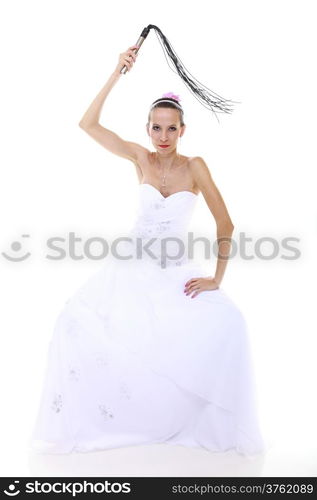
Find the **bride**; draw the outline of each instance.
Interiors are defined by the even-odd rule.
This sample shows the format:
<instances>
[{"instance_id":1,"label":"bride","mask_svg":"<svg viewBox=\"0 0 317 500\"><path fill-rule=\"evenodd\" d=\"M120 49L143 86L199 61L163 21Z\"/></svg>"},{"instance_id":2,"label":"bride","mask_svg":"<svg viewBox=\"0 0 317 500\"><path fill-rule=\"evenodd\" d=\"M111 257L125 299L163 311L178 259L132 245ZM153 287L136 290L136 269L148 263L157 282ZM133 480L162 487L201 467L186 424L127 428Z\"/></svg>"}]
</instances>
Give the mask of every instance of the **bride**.
<instances>
[{"instance_id":1,"label":"bride","mask_svg":"<svg viewBox=\"0 0 317 500\"><path fill-rule=\"evenodd\" d=\"M118 64L105 85L91 104L78 125L108 151L133 162L140 184L138 213L125 249L130 250L135 237L144 242L156 240L157 259L148 256L130 261L117 259L103 266L67 300L57 319L47 355L47 366L37 418L30 441L30 449L42 453L66 453L91 451L117 447L164 442L217 451L233 450L245 456L264 452L264 444L258 421L255 381L248 328L242 313L221 287L230 251L230 240L234 227L222 197L213 180L205 161L200 156L188 157L177 153L177 144L185 129L183 109L178 96L168 93L153 102L150 108L146 128L155 150L151 152L137 143L125 141L112 131L100 125L99 118L104 101L121 75L123 64L130 71L136 61L135 45L120 55ZM199 265L189 260L183 252L175 257L167 253L163 240L182 241L197 200L201 192L215 220L217 228L218 257L214 275L206 276Z\"/></svg>"}]
</instances>

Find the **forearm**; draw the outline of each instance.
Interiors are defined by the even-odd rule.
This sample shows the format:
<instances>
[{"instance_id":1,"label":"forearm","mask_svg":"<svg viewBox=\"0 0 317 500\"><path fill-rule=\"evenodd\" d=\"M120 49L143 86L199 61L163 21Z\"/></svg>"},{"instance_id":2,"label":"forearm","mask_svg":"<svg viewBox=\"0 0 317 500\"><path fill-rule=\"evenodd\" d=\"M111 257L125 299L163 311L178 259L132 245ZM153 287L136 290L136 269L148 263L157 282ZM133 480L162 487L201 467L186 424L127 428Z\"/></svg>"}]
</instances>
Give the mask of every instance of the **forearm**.
<instances>
[{"instance_id":1,"label":"forearm","mask_svg":"<svg viewBox=\"0 0 317 500\"><path fill-rule=\"evenodd\" d=\"M218 252L216 270L214 277L215 281L220 285L224 275L230 254L231 246L231 238L234 228L232 225L226 225L222 226L217 226L217 236Z\"/></svg>"},{"instance_id":2,"label":"forearm","mask_svg":"<svg viewBox=\"0 0 317 500\"><path fill-rule=\"evenodd\" d=\"M122 75L117 72L113 72L104 86L95 98L83 116L79 123L80 127L85 127L99 123L100 116L104 102L106 98L118 80Z\"/></svg>"}]
</instances>

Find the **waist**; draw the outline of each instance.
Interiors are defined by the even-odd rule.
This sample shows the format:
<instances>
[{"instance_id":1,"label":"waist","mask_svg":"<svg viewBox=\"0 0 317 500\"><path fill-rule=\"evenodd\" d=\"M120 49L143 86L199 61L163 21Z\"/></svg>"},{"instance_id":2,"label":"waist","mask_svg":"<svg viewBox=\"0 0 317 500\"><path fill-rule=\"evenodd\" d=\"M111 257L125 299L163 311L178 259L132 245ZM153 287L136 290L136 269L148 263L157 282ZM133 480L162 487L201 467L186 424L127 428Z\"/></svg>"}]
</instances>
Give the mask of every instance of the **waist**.
<instances>
[{"instance_id":1,"label":"waist","mask_svg":"<svg viewBox=\"0 0 317 500\"><path fill-rule=\"evenodd\" d=\"M173 231L169 230L158 232L154 232L154 228L151 230L142 230L134 228L120 243L118 255L119 260L141 264L150 264L164 268L174 266L181 266L189 262L188 255L188 244L186 234L182 231Z\"/></svg>"}]
</instances>

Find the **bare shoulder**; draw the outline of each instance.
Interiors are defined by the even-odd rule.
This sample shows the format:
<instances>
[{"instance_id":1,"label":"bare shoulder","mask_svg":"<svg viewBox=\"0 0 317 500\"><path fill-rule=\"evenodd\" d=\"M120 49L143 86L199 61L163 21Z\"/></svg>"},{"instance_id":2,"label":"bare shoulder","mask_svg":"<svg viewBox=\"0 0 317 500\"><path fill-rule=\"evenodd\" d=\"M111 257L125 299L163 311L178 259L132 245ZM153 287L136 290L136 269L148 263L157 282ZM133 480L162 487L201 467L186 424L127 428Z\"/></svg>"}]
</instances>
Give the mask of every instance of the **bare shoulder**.
<instances>
[{"instance_id":1,"label":"bare shoulder","mask_svg":"<svg viewBox=\"0 0 317 500\"><path fill-rule=\"evenodd\" d=\"M130 142L130 146L133 150L134 154L131 160L135 165L140 167L144 160L148 158L150 151L145 147L138 143Z\"/></svg>"},{"instance_id":2,"label":"bare shoulder","mask_svg":"<svg viewBox=\"0 0 317 500\"><path fill-rule=\"evenodd\" d=\"M225 203L219 190L212 177L211 173L207 164L203 158L199 156L192 158L191 166L192 174L196 184L202 193L207 204L215 219L217 224L223 224L233 226L232 222Z\"/></svg>"},{"instance_id":3,"label":"bare shoulder","mask_svg":"<svg viewBox=\"0 0 317 500\"><path fill-rule=\"evenodd\" d=\"M149 164L151 156L151 154L150 150L143 146L139 144L135 143L133 143L134 153L135 153L133 158L130 158L133 163L135 166L137 175L140 183L142 182L142 180L146 174L147 169L147 165Z\"/></svg>"},{"instance_id":4,"label":"bare shoulder","mask_svg":"<svg viewBox=\"0 0 317 500\"><path fill-rule=\"evenodd\" d=\"M193 172L194 174L194 171L203 171L207 169L209 171L207 164L204 159L200 156L194 156L188 158L189 165Z\"/></svg>"},{"instance_id":5,"label":"bare shoulder","mask_svg":"<svg viewBox=\"0 0 317 500\"><path fill-rule=\"evenodd\" d=\"M188 162L192 177L198 189L203 192L207 185L211 186L212 180L211 174L207 164L204 159L200 156L194 156L190 157Z\"/></svg>"},{"instance_id":6,"label":"bare shoulder","mask_svg":"<svg viewBox=\"0 0 317 500\"><path fill-rule=\"evenodd\" d=\"M136 161L141 163L149 158L150 154L151 153L149 149L141 145L142 144L133 143L135 148L136 160Z\"/></svg>"},{"instance_id":7,"label":"bare shoulder","mask_svg":"<svg viewBox=\"0 0 317 500\"><path fill-rule=\"evenodd\" d=\"M139 144L135 144L135 156L134 160L132 160L135 165L135 166L141 171L143 176L147 166L151 160L151 151L145 147Z\"/></svg>"}]
</instances>

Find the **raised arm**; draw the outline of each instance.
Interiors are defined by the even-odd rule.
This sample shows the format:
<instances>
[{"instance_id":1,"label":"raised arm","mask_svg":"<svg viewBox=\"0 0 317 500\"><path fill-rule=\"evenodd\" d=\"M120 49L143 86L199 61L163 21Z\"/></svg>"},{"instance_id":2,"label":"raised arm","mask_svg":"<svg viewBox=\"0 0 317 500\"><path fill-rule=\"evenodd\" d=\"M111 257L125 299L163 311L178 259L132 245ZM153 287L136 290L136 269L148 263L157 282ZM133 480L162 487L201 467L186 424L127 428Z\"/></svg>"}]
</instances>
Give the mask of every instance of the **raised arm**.
<instances>
[{"instance_id":1,"label":"raised arm","mask_svg":"<svg viewBox=\"0 0 317 500\"><path fill-rule=\"evenodd\" d=\"M121 76L126 77L119 72L125 64L128 68L129 73L136 59L137 55L133 50L138 46L131 46L127 51L120 54L118 63L115 69L104 86L93 101L79 122L79 126L94 139L100 144L112 153L130 160L134 163L136 162L140 153L146 149L138 144L133 142L125 141L114 132L102 126L99 122L100 116L104 102L113 87Z\"/></svg>"}]
</instances>

